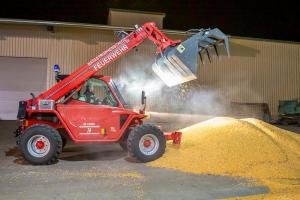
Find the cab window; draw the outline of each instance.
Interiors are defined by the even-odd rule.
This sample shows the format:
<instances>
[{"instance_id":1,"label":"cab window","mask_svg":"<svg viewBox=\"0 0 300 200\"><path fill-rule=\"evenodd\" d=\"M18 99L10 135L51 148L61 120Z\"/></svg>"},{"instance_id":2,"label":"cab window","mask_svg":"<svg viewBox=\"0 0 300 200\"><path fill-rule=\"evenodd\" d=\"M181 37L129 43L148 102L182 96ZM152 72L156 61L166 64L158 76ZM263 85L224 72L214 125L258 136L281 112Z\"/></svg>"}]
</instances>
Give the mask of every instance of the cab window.
<instances>
[{"instance_id":1,"label":"cab window","mask_svg":"<svg viewBox=\"0 0 300 200\"><path fill-rule=\"evenodd\" d=\"M119 106L115 98L106 83L102 80L101 80L94 78L90 78L89 80L85 82L81 89L76 96L72 97L75 99L88 103L98 105L107 105L115 107Z\"/></svg>"}]
</instances>

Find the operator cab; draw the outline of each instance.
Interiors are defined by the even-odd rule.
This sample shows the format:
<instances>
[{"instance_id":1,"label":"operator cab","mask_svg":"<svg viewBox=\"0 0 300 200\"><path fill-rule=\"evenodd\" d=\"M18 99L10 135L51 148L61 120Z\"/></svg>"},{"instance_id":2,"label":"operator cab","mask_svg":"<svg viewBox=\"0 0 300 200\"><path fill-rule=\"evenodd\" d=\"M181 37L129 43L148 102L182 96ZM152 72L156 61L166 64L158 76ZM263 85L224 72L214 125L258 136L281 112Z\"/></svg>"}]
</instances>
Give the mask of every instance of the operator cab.
<instances>
[{"instance_id":1,"label":"operator cab","mask_svg":"<svg viewBox=\"0 0 300 200\"><path fill-rule=\"evenodd\" d=\"M129 106L125 101L111 77L107 76L93 76L86 81L77 92L73 92L71 95L71 98L67 97L68 100L64 103L71 104L86 104L101 105L105 105L113 107L129 108Z\"/></svg>"},{"instance_id":2,"label":"operator cab","mask_svg":"<svg viewBox=\"0 0 300 200\"><path fill-rule=\"evenodd\" d=\"M81 88L82 89L76 93L72 98L79 101L84 102L91 104L98 105L108 105L114 107L118 107L118 102L117 100L110 89L107 83L103 80L94 77L89 79L88 79Z\"/></svg>"},{"instance_id":3,"label":"operator cab","mask_svg":"<svg viewBox=\"0 0 300 200\"><path fill-rule=\"evenodd\" d=\"M101 105L105 105L113 107L118 107L128 109L132 108L125 101L117 87L112 78L108 76L99 75L95 75L90 78L82 85L76 90L74 90L67 94L61 102L64 104L86 104ZM60 69L59 65L55 64L54 69L56 82L60 82L69 76L69 74L60 74Z\"/></svg>"}]
</instances>

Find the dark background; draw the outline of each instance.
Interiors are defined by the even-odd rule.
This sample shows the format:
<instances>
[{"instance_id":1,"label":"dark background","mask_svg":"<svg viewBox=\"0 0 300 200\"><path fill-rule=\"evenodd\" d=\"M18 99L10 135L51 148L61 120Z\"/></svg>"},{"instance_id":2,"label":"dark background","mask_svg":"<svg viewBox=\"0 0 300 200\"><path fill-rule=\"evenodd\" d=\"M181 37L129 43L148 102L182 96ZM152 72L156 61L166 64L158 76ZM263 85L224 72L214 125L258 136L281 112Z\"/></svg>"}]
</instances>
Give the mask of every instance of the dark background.
<instances>
[{"instance_id":1,"label":"dark background","mask_svg":"<svg viewBox=\"0 0 300 200\"><path fill-rule=\"evenodd\" d=\"M100 24L106 24L109 8L129 9L145 11L162 12L167 13L164 22L164 29L186 30L192 28L197 28L218 27L224 32L231 35L273 39L295 41L300 41L299 15L300 11L299 7L294 1L280 1L280 3L273 1L259 1L255 0L251 1L241 1L225 0L221 1L211 0L191 0L185 1L181 0L85 0L49 0L45 1L41 0L25 0L21 1L11 0L3 0L0 10L0 18L11 18L41 20L60 21L89 23Z\"/></svg>"}]
</instances>

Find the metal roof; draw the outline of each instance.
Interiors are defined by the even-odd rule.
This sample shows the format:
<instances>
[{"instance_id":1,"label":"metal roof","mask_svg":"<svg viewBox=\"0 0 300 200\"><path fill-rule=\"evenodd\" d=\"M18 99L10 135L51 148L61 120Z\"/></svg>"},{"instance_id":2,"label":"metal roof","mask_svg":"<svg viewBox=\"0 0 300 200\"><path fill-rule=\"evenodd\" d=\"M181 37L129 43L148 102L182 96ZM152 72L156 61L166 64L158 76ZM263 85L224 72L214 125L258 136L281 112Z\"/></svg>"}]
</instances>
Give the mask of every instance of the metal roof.
<instances>
[{"instance_id":1,"label":"metal roof","mask_svg":"<svg viewBox=\"0 0 300 200\"><path fill-rule=\"evenodd\" d=\"M153 12L145 11L133 10L121 9L111 8L110 7L109 12L114 11L120 12L133 13L145 14L154 15L159 15L165 17L166 15L165 13L159 12Z\"/></svg>"},{"instance_id":2,"label":"metal roof","mask_svg":"<svg viewBox=\"0 0 300 200\"><path fill-rule=\"evenodd\" d=\"M123 30L127 31L131 31L135 28L127 27L122 27L107 25L96 24L82 23L71 22L53 21L35 20L21 19L1 18L0 19L0 24L11 24L30 25L45 26L64 27L77 28L94 29L111 30L116 31ZM228 37L236 38L237 39L256 40L275 42L285 43L300 44L300 42L290 41L276 40L272 39L258 38L248 37L238 36L228 35ZM184 35L190 35L192 34L185 32L187 31L173 30L163 29L161 31L167 34Z\"/></svg>"},{"instance_id":3,"label":"metal roof","mask_svg":"<svg viewBox=\"0 0 300 200\"><path fill-rule=\"evenodd\" d=\"M15 24L30 25L34 25L49 26L78 28L94 29L111 30L132 30L135 28L127 27L122 27L106 25L97 24L81 23L71 22L51 21L36 20L20 19L0 18L0 23L5 24ZM172 30L168 30L164 29L163 32L169 34L186 35L188 34L184 31Z\"/></svg>"}]
</instances>

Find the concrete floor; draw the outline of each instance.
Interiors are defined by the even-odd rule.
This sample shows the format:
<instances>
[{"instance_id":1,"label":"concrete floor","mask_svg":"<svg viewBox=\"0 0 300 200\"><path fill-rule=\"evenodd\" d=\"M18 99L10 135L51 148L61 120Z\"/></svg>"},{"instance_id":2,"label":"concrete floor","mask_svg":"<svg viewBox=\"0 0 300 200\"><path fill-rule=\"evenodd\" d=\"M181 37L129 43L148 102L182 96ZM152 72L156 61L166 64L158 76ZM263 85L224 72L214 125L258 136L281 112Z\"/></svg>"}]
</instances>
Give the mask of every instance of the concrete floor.
<instances>
[{"instance_id":1,"label":"concrete floor","mask_svg":"<svg viewBox=\"0 0 300 200\"><path fill-rule=\"evenodd\" d=\"M148 167L144 164L128 162L125 154L118 145L67 145L61 155L58 163L48 166L33 166L29 164L21 158L15 144L15 139L12 133L15 128L15 122L11 121L0 121L0 199L69 199L73 200L80 199L161 199L165 200L170 199L174 200L181 199L215 199L265 193L269 190L265 187L258 187L250 186L249 180L242 179L234 177L228 177L205 175L194 175L171 170Z\"/></svg>"}]
</instances>

